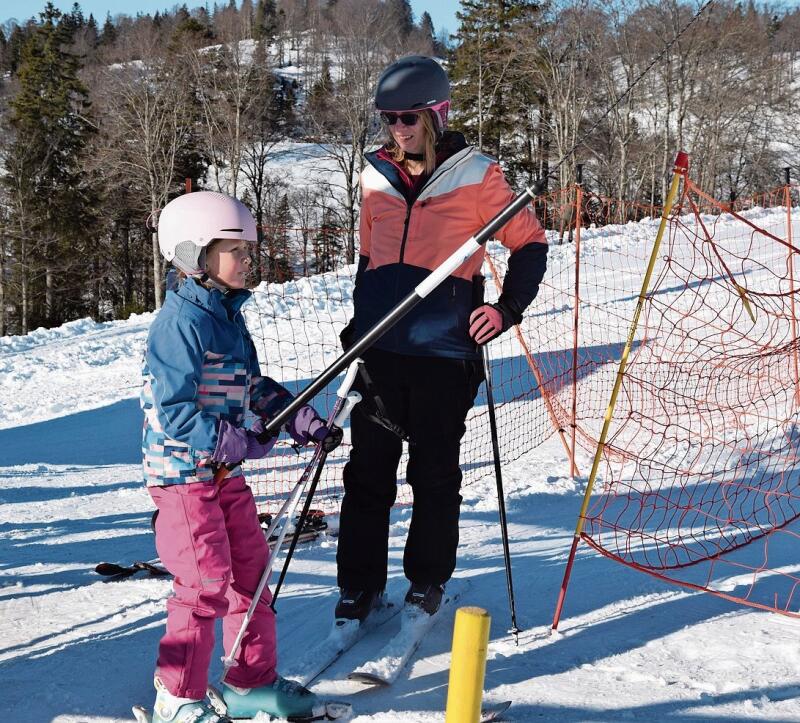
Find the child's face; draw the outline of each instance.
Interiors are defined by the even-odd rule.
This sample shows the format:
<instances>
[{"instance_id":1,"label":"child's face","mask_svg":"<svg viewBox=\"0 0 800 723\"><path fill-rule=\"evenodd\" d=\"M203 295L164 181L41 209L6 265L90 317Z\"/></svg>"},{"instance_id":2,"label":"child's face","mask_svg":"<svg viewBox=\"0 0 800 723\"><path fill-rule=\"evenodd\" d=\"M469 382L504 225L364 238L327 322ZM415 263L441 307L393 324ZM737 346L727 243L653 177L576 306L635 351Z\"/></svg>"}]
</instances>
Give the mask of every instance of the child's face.
<instances>
[{"instance_id":1,"label":"child's face","mask_svg":"<svg viewBox=\"0 0 800 723\"><path fill-rule=\"evenodd\" d=\"M206 258L206 271L213 280L231 289L241 289L246 287L249 281L251 260L250 251L250 242L243 240L223 239L213 242L208 248Z\"/></svg>"}]
</instances>

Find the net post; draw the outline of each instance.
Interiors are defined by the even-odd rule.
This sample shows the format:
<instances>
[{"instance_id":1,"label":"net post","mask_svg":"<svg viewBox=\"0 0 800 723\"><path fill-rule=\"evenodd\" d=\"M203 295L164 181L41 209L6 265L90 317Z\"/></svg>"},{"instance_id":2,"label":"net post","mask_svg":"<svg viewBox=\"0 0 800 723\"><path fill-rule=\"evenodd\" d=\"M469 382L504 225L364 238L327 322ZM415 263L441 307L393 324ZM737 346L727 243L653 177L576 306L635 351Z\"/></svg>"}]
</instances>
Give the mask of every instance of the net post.
<instances>
[{"instance_id":1,"label":"net post","mask_svg":"<svg viewBox=\"0 0 800 723\"><path fill-rule=\"evenodd\" d=\"M793 238L792 217L792 204L789 168L785 168L786 184L784 188L784 199L787 216L787 234L786 239L789 245L788 252L788 261L790 280L790 295L792 312L791 316L792 338L796 343L797 337L797 315L795 305L795 287ZM793 355L793 366L795 386L794 402L796 406L800 407L800 361L798 357L798 351L795 344Z\"/></svg>"},{"instance_id":2,"label":"net post","mask_svg":"<svg viewBox=\"0 0 800 723\"><path fill-rule=\"evenodd\" d=\"M529 367L533 373L537 386L540 388L545 405L554 430L558 433L566 454L570 455L570 449L563 426L559 420L550 395L545 386L545 379L529 348L521 329L520 325L515 325L514 329L517 340L522 349ZM502 285L499 280L497 269L488 251L484 260L494 280L498 293L502 292Z\"/></svg>"},{"instance_id":3,"label":"net post","mask_svg":"<svg viewBox=\"0 0 800 723\"><path fill-rule=\"evenodd\" d=\"M581 233L582 186L580 180L582 174L579 173L576 183L576 212L575 235L575 283L573 329L573 348L572 381L573 392L572 397L571 421L570 475L574 481L577 475L577 469L575 460L576 446L577 406L577 377L578 355L579 321L580 289L580 267Z\"/></svg>"},{"instance_id":4,"label":"net post","mask_svg":"<svg viewBox=\"0 0 800 723\"><path fill-rule=\"evenodd\" d=\"M671 210L678 192L681 178L685 177L688 171L689 160L687 152L681 151L677 154L673 169L673 176L669 191L662 213L661 221L653 246L634 314L620 362L611 396L604 418L604 422L597 446L589 478L578 517L576 527L552 625L552 631L556 631L559 621L579 540L582 534L586 514L604 449L618 395L627 364L628 357L633 343L662 240Z\"/></svg>"}]
</instances>

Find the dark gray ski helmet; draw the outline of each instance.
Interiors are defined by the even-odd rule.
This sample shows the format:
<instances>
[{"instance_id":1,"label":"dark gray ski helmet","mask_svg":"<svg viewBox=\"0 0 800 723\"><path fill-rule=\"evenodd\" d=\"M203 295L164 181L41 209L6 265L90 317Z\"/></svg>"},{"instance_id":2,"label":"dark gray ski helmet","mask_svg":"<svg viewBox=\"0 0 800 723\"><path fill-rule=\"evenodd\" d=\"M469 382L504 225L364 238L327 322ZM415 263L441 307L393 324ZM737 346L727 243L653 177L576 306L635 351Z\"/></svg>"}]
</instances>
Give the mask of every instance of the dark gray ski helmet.
<instances>
[{"instance_id":1,"label":"dark gray ski helmet","mask_svg":"<svg viewBox=\"0 0 800 723\"><path fill-rule=\"evenodd\" d=\"M402 57L387 67L380 76L376 87L375 104L377 110L396 112L430 109L440 111L440 107L450 101L450 84L446 73L439 63L429 57L417 55Z\"/></svg>"}]
</instances>

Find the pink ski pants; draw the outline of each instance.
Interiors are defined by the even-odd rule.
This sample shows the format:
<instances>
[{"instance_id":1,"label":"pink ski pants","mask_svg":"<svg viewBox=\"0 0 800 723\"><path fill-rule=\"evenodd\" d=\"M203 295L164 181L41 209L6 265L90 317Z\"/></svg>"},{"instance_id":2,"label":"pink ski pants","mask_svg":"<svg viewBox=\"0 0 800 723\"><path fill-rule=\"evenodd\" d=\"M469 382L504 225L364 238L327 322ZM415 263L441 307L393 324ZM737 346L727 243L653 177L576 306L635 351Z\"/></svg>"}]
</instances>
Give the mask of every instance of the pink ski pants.
<instances>
[{"instance_id":1,"label":"pink ski pants","mask_svg":"<svg viewBox=\"0 0 800 723\"><path fill-rule=\"evenodd\" d=\"M254 498L242 475L227 479L220 485L197 483L148 488L159 511L156 523L156 547L163 564L174 576L174 595L167 600L166 632L160 641L156 673L172 695L197 699L205 698L211 659L215 643L214 630L215 618L223 618L223 644L227 655L240 628L268 559L269 550L258 520ZM270 607L271 593L266 586L238 651L237 666L230 669L225 682L247 688L269 684L276 679L276 634L274 613Z\"/></svg>"}]
</instances>

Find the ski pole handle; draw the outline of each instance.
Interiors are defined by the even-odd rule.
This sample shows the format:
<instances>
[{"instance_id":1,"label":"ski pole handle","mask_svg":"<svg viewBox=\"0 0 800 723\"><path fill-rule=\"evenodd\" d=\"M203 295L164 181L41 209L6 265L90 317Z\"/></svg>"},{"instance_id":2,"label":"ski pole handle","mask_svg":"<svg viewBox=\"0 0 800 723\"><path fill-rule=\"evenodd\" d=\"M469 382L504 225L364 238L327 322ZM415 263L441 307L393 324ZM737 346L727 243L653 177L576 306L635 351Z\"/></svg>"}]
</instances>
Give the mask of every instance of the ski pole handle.
<instances>
[{"instance_id":1,"label":"ski pole handle","mask_svg":"<svg viewBox=\"0 0 800 723\"><path fill-rule=\"evenodd\" d=\"M337 396L341 399L348 398L350 390L354 383L356 375L358 372L359 365L364 363L361 358L357 358L352 361L348 367L344 378L337 391ZM335 425L337 423L334 419Z\"/></svg>"},{"instance_id":2,"label":"ski pole handle","mask_svg":"<svg viewBox=\"0 0 800 723\"><path fill-rule=\"evenodd\" d=\"M333 424L341 429L352 411L353 407L362 400L362 395L356 391L351 391L347 395L341 408L333 420Z\"/></svg>"}]
</instances>

